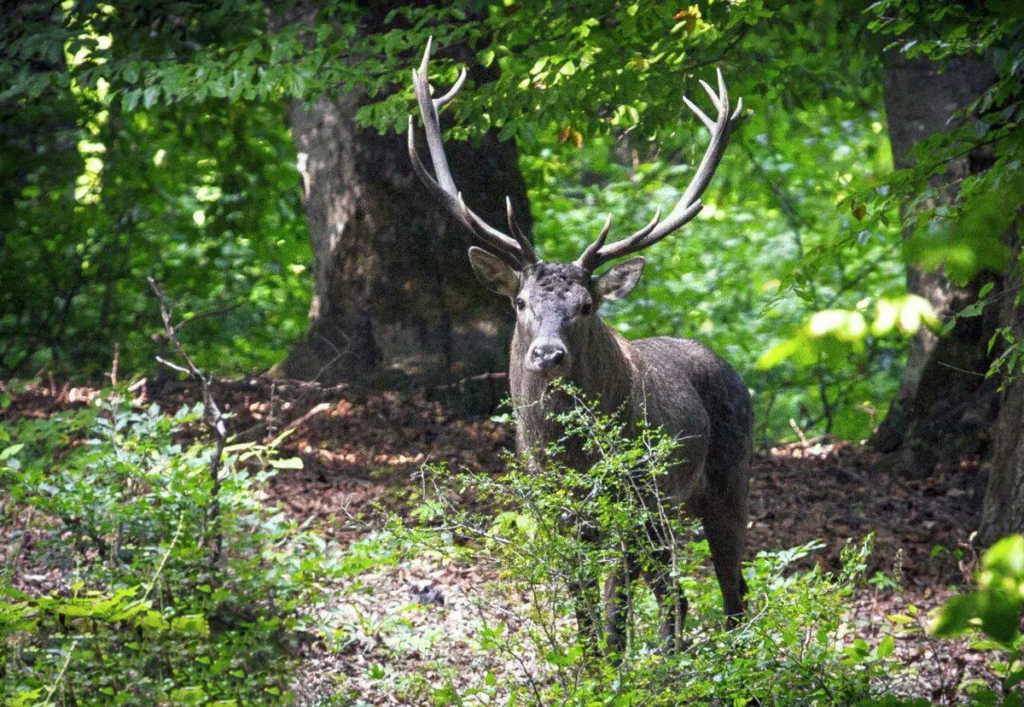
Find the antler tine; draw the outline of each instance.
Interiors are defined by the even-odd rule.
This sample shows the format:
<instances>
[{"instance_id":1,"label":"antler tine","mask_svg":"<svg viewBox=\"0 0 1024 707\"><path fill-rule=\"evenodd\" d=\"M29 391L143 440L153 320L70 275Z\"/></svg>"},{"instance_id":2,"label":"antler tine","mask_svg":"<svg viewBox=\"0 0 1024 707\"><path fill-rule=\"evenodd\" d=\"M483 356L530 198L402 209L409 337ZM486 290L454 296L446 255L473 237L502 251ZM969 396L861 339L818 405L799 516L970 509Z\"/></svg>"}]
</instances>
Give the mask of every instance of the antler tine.
<instances>
[{"instance_id":1,"label":"antler tine","mask_svg":"<svg viewBox=\"0 0 1024 707\"><path fill-rule=\"evenodd\" d=\"M709 118L702 110L687 97L683 95L682 99L684 103L702 122L709 131L714 131L716 123Z\"/></svg>"},{"instance_id":2,"label":"antler tine","mask_svg":"<svg viewBox=\"0 0 1024 707\"><path fill-rule=\"evenodd\" d=\"M465 81L467 74L465 67L452 88L438 99L431 98L428 72L432 41L431 37L427 43L420 66L412 71L413 86L423 123L434 174L430 174L419 156L416 144L413 115L409 115L409 129L408 148L414 171L425 185L459 221L482 241L500 254L511 258L518 267L537 261L537 256L525 235L510 223L510 229L515 232L515 238L510 237L491 226L466 206L454 182L443 146L438 109L455 98Z\"/></svg>"},{"instance_id":3,"label":"antler tine","mask_svg":"<svg viewBox=\"0 0 1024 707\"><path fill-rule=\"evenodd\" d=\"M661 207L658 206L655 214L651 221L628 237L606 246L599 246L585 262L582 256L576 263L585 270L591 272L603 263L642 248L641 244L657 225L661 217ZM607 234L607 230L610 225L610 215L605 227L595 244L603 242ZM586 250L584 256L588 255Z\"/></svg>"},{"instance_id":4,"label":"antler tine","mask_svg":"<svg viewBox=\"0 0 1024 707\"><path fill-rule=\"evenodd\" d=\"M438 109L454 99L461 89L468 75L467 69L463 67L456 82L448 92L441 97L433 100L434 108Z\"/></svg>"},{"instance_id":5,"label":"antler tine","mask_svg":"<svg viewBox=\"0 0 1024 707\"><path fill-rule=\"evenodd\" d=\"M743 109L743 100L741 96L737 101L737 107L736 109L730 118L730 121L737 122L742 117Z\"/></svg>"},{"instance_id":6,"label":"antler tine","mask_svg":"<svg viewBox=\"0 0 1024 707\"><path fill-rule=\"evenodd\" d=\"M718 89L717 93L703 80L699 82L708 94L717 111L716 120L712 121L704 112L684 95L683 102L711 133L711 139L693 178L680 199L664 221L659 222L657 217L644 227L627 238L608 245L603 245L606 232L586 250L577 263L591 272L605 262L649 247L692 220L702 209L701 197L711 181L724 153L733 130L742 117L742 99L738 99L735 111L730 113L729 96L722 72L717 69Z\"/></svg>"},{"instance_id":7,"label":"antler tine","mask_svg":"<svg viewBox=\"0 0 1024 707\"><path fill-rule=\"evenodd\" d=\"M583 253L574 263L584 270L590 272L599 265L597 258L599 252L604 244L611 227L612 219L612 215L608 214L605 223L597 239L585 249Z\"/></svg>"},{"instance_id":8,"label":"antler tine","mask_svg":"<svg viewBox=\"0 0 1024 707\"><path fill-rule=\"evenodd\" d=\"M515 215L511 198L512 197L506 196L506 208L508 225L511 233L522 249L524 255L529 262L538 262L539 259L535 252L531 243L519 225Z\"/></svg>"},{"instance_id":9,"label":"antler tine","mask_svg":"<svg viewBox=\"0 0 1024 707\"><path fill-rule=\"evenodd\" d=\"M461 192L456 196L459 207L459 213L462 217L462 221L482 240L494 246L497 250L514 256L517 260L522 261L525 255L519 243L508 236L489 225L466 205Z\"/></svg>"},{"instance_id":10,"label":"antler tine","mask_svg":"<svg viewBox=\"0 0 1024 707\"><path fill-rule=\"evenodd\" d=\"M704 89L708 95L716 109L720 111L721 107L720 96L710 87L708 83L703 80L699 80L699 83Z\"/></svg>"}]
</instances>

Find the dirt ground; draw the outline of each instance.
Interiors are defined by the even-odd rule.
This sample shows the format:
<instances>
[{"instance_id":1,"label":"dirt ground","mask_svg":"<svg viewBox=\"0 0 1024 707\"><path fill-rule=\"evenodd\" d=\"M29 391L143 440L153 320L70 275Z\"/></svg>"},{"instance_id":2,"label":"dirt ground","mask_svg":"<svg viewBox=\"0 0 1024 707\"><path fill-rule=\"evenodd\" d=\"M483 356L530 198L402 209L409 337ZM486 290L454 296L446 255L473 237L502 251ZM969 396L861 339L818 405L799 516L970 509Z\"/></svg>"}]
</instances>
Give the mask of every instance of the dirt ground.
<instances>
[{"instance_id":1,"label":"dirt ground","mask_svg":"<svg viewBox=\"0 0 1024 707\"><path fill-rule=\"evenodd\" d=\"M863 446L846 443L803 443L757 452L752 470L749 550L789 548L819 538L827 547L816 557L829 569L838 566L839 551L848 539L876 534L869 575L880 572L902 579L902 592L873 586L860 592L851 608L851 622L859 635L875 639L892 627L885 615L904 612L908 602L927 612L970 579L977 554L970 537L979 517L984 471L977 459L952 460L923 481L892 477L876 469L874 454ZM463 418L417 396L392 393L362 395L345 388L255 379L217 381L213 391L239 440L271 440L285 430L292 431L283 444L283 456L301 456L303 469L282 471L272 482L271 496L299 519L310 519L324 534L346 543L356 538L378 519L382 508L401 509L410 492L418 488L418 473L425 462L442 462L476 471L499 471L512 441L512 426L485 418ZM419 561L408 566L382 569L363 579L373 600L364 609L380 617L400 614L410 602L410 592L434 591L445 598L444 606L426 610L404 622L434 635L447 634L446 646L459 645L460 612L470 611L469 589L483 582L485 570ZM386 662L391 671L429 671L430 641L401 654L380 635L367 635L343 655L325 653L311 656L298 687L300 703L309 704L338 689L357 692L366 704L401 704L365 677L371 665ZM957 687L968 677L984 676L980 657L961 642L897 637L897 656L918 674L901 689L946 704L964 699ZM0 419L49 415L61 409L87 404L97 391L50 381L11 395L11 404L0 412ZM137 384L134 395L169 408L198 399L195 385L164 378Z\"/></svg>"}]
</instances>

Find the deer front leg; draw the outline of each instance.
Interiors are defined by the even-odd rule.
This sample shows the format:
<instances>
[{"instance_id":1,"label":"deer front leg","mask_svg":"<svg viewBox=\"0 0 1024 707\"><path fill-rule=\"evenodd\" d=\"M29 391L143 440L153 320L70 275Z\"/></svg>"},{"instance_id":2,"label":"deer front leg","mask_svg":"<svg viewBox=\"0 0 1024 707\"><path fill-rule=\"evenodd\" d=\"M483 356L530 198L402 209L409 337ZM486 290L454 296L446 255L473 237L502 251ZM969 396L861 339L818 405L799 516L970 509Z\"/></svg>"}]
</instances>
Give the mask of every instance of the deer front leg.
<instances>
[{"instance_id":1,"label":"deer front leg","mask_svg":"<svg viewBox=\"0 0 1024 707\"><path fill-rule=\"evenodd\" d=\"M653 565L648 574L647 580L658 601L662 617L659 634L667 651L679 651L682 646L682 634L688 609L688 602L673 575L673 549L663 549L655 552L652 557Z\"/></svg>"},{"instance_id":2,"label":"deer front leg","mask_svg":"<svg viewBox=\"0 0 1024 707\"><path fill-rule=\"evenodd\" d=\"M588 575L574 578L569 583L569 590L573 597L575 613L580 637L586 650L594 655L599 654L600 627L599 614L599 588L597 578Z\"/></svg>"},{"instance_id":3,"label":"deer front leg","mask_svg":"<svg viewBox=\"0 0 1024 707\"><path fill-rule=\"evenodd\" d=\"M606 580L604 601L605 605L607 638L606 643L606 650L609 657L618 660L625 654L628 637L627 632L632 610L632 584L639 576L638 564L629 552L623 554L621 566L611 573Z\"/></svg>"}]
</instances>

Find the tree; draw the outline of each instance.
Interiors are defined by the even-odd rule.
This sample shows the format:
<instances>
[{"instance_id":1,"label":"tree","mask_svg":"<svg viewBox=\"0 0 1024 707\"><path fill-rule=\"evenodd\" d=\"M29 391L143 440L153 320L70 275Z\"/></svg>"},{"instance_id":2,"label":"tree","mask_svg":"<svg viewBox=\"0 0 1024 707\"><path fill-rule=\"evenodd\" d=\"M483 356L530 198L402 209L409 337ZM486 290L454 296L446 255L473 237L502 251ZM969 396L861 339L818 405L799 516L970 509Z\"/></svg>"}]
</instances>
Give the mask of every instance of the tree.
<instances>
[{"instance_id":1,"label":"tree","mask_svg":"<svg viewBox=\"0 0 1024 707\"><path fill-rule=\"evenodd\" d=\"M364 83L345 90L321 96L312 102L296 99L289 104L288 116L297 151L313 254L313 287L309 331L277 370L290 377L332 382L341 380L395 384L403 377L430 383L503 369L512 321L507 307L487 295L471 273L466 254L470 236L443 215L413 175L405 136L358 125L358 110L371 102ZM495 131L487 131L474 143L461 142L451 158L466 200L496 222L504 221L506 195L530 227L526 187L519 170L515 142L498 140ZM278 34L286 24L308 29L301 37L308 49L315 50L319 28L330 21L315 4L301 4L270 21ZM403 28L401 20L389 23L392 3L359 2L358 35L372 36ZM464 44L451 47L448 54L472 66L475 83L495 78L494 72L483 70ZM389 85L374 99L381 100L397 89Z\"/></svg>"},{"instance_id":2,"label":"tree","mask_svg":"<svg viewBox=\"0 0 1024 707\"><path fill-rule=\"evenodd\" d=\"M175 317L188 321L179 332L203 366L214 362L225 375L267 367L299 333L308 296L293 270L308 257L294 154L280 102L210 96L210 81L192 84L206 96L202 102L165 102L145 86L144 75L158 66L174 66L173 55L186 41L227 42L247 21L229 11L221 21L184 36L179 16L156 14L154 6L62 6L47 2L22 2L13 6L0 25L0 131L3 142L0 236L0 364L6 376L31 376L46 368L61 376L94 380L109 370L116 351L121 371L149 371L162 347L151 326L160 316L145 288L147 274L156 277L179 304Z\"/></svg>"},{"instance_id":3,"label":"tree","mask_svg":"<svg viewBox=\"0 0 1024 707\"><path fill-rule=\"evenodd\" d=\"M115 293L125 279L139 275L126 265L139 257L161 211L184 212L185 221L167 241L195 234L193 253L229 266L214 278L195 267L167 273L168 255L149 267L174 293L183 279L185 314L196 315L187 294L207 295L202 310L240 311L237 300L213 304L211 295L222 278L266 293L264 270L296 266L273 252L293 234L268 218L286 207L264 197L269 214L251 213L248 205L270 191L258 181L267 175L266 149L252 149L249 125L267 147L277 145L258 133L285 97L299 161L292 194L302 193L313 253L310 330L279 369L283 374L323 381L382 379L405 373L425 382L503 369L509 320L507 308L484 293L471 274L465 254L469 236L447 221L413 176L403 136L359 125L356 113L367 104L404 88L395 71L378 78L364 68L333 73L320 82L303 83L313 69L288 64L296 55L317 56L328 66L356 64L360 42L373 42L386 23L387 2L293 7L269 23L260 3L240 2L210 6L119 5L102 12L87 3L56 12L46 4L25 4L13 18L4 37L11 59L0 68L3 99L13 115L60 116L49 101L58 96L81 112L99 126L92 158L101 187L89 204L68 197L69 220L94 238L69 238L69 280L79 283L75 262L93 268L74 289L64 286L37 298L66 304L51 316L45 307L24 306L23 296L8 307L20 330L11 367L43 363L33 338L46 331L52 360L75 342L100 345L108 364L113 347L107 336L124 336L126 328L100 326L100 337L63 337L62 321L74 325L92 315L91 290L104 287ZM490 132L452 148L456 169L469 202L489 219L504 220L506 195L511 197L527 230L531 223L515 145ZM43 208L28 211L39 223L20 225L2 256L12 261L59 239L27 235L54 218ZM213 166L216 177L200 167L169 186L159 177L190 159ZM481 69L472 52L453 44L456 60L473 65L473 82L492 81L496 72ZM186 138L181 145L153 130L139 150L139 124L161 127ZM57 321L50 327L25 327L25 314ZM250 243L258 258L239 268L236 260ZM47 272L30 253L30 272L47 282ZM108 259L113 265L99 283L89 279ZM67 143L76 159L88 131ZM406 67L422 45L400 51ZM222 62L229 55L244 64L225 72ZM95 252L75 252L76 245L95 240ZM185 101L204 110L188 112L174 105ZM191 154L193 144L212 153L205 158ZM20 189L11 189L10 201L26 201ZM116 295L109 310L118 324ZM72 185L80 170L69 169ZM387 29L402 29L400 18ZM77 58L65 66L65 53Z\"/></svg>"},{"instance_id":4,"label":"tree","mask_svg":"<svg viewBox=\"0 0 1024 707\"><path fill-rule=\"evenodd\" d=\"M310 332L292 351L281 369L287 376L325 381L381 379L381 371L399 372L430 381L503 369L511 320L507 304L487 295L471 273L466 256L470 235L443 214L412 174L405 136L357 126L356 113L367 97L358 90L333 98L321 97L310 108L295 100L289 108L289 119L297 148L314 259ZM500 142L492 130L474 144L459 142L452 150L452 168L467 201L493 224L504 221L504 198L507 194L529 227L529 208L514 142Z\"/></svg>"},{"instance_id":5,"label":"tree","mask_svg":"<svg viewBox=\"0 0 1024 707\"><path fill-rule=\"evenodd\" d=\"M999 273L981 273L963 286L951 281L943 268L926 269L913 262L907 264L907 290L927 300L940 320L954 325L942 338L924 326L910 339L910 351L899 393L873 440L875 448L891 454L889 464L906 474L929 474L938 459L981 450L981 438L994 419L997 382L985 377L989 367L988 342L997 328L994 316L955 320L958 313L977 301L981 288L998 279ZM910 59L894 49L886 53L884 89L894 166L901 171L915 167L913 147L927 138L947 133L958 125L957 113L984 94L996 79L990 63L970 57L958 57L942 65L925 57ZM958 185L969 175L981 173L991 165L991 159L980 149L955 156L928 175L929 195L902 207L907 225L903 237L913 243L919 222L906 212L914 208L933 215L937 207L956 203ZM935 155L921 152L916 159L931 164Z\"/></svg>"},{"instance_id":6,"label":"tree","mask_svg":"<svg viewBox=\"0 0 1024 707\"><path fill-rule=\"evenodd\" d=\"M1024 81L1019 70L1024 63L1024 14L1018 4L995 2L983 5L927 3L911 6L876 2L873 30L894 35L887 91L894 153L899 171L891 182L896 198L915 197L904 213L910 284L933 302L946 320L944 335L936 340L926 334L917 340L899 399L875 443L884 449L901 449L903 467L927 472L961 437L990 439L993 453L979 536L985 544L1024 528L1024 386L1020 380L1024 370L1024 290L1021 285L1024 179L1020 165L1024 150L1020 126L1024 110ZM913 122L914 96L926 110L919 123ZM914 166L905 159L912 142L919 142ZM955 118L963 124L947 133L945 129Z\"/></svg>"},{"instance_id":7,"label":"tree","mask_svg":"<svg viewBox=\"0 0 1024 707\"><path fill-rule=\"evenodd\" d=\"M993 446L993 458L985 496L979 534L980 541L988 545L1007 535L1024 531L1024 423L1024 372L1019 364L1005 383L999 397L999 413L992 430ZM1021 247L1018 239L1016 257L1016 267L1005 283L1006 292L1011 296L1004 297L999 307L999 321L1015 342L1024 342L1024 288L1022 284Z\"/></svg>"},{"instance_id":8,"label":"tree","mask_svg":"<svg viewBox=\"0 0 1024 707\"><path fill-rule=\"evenodd\" d=\"M140 241L153 251L158 274L195 322L182 332L208 361L231 361L231 371L248 370L283 357L281 341L302 339L277 371L290 375L383 383L459 376L500 367L501 335L465 335L504 317L504 304L476 289L462 258L469 237L443 219L410 176L403 135L412 104L408 73L430 35L441 50L433 72L436 85L450 85L460 64L471 67L470 87L444 111L454 162L471 205L501 223L504 192L511 192L527 219L515 162L521 161L532 191L542 254L560 258L592 239L605 213L613 211L617 234L648 220L657 204L669 203L705 139L698 123L682 120L681 92L693 96L718 64L753 112L723 164L697 238L664 243L651 256L648 278L635 299L608 313L634 335L697 335L724 352L743 370L757 397L762 439L776 439L796 426L859 439L894 386L900 361L895 337L863 337L863 317L834 315L904 295L888 215L907 188L875 203L851 203L859 182L875 185L884 163L877 63L860 48L861 8L855 3L715 3L678 10L661 4L623 4L611 0L557 7L525 2L502 9L470 3L321 3L273 5L238 0L215 5L120 4L101 11L90 3L69 4L47 32L27 31L7 44L11 61L0 64L1 100L29 102L50 91L92 96L97 117L117 104L122 120L105 120L102 166L104 190L96 205L73 207L73 219L97 212L96 252L133 254L118 271L110 321L128 323L94 338L97 351L113 349L110 337L130 336L137 361L150 358L142 326L152 309L131 285L149 265L137 252ZM826 329L860 341L859 349L834 355L818 346L788 346L811 364L764 372L754 368L762 354L821 309ZM84 56L63 70L37 71L38 56L46 51ZM294 305L312 281L314 294L308 335ZM98 308L96 288L73 298L75 314ZM31 204L37 229L52 215L44 204ZM273 122L287 114L292 136ZM28 269L37 276L46 269L34 261ZM295 247L308 238L316 253ZM527 153L518 160L512 141Z\"/></svg>"}]
</instances>

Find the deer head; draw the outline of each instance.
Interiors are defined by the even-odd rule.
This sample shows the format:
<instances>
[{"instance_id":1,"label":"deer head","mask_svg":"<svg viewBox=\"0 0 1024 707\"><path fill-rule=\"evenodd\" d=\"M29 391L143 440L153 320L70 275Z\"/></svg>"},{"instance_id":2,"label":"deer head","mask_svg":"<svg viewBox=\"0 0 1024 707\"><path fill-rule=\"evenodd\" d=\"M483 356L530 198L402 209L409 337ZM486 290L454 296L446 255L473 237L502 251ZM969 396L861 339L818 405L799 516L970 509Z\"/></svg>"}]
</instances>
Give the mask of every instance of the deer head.
<instances>
[{"instance_id":1,"label":"deer head","mask_svg":"<svg viewBox=\"0 0 1024 707\"><path fill-rule=\"evenodd\" d=\"M711 140L691 182L677 204L663 221L659 207L652 221L628 237L609 244L605 243L612 226L610 215L596 240L572 263L546 263L539 258L515 219L510 198L506 200L509 235L486 223L466 205L453 180L443 148L438 109L456 96L467 77L464 68L454 86L440 98L432 98L427 74L432 43L429 39L420 66L412 71L413 84L425 130L434 176L423 165L416 146L412 114L409 118L409 150L414 170L428 189L444 204L448 211L478 238L484 247L470 246L469 257L476 276L490 289L509 298L517 313L517 339L527 343L522 365L527 371L551 377L570 369L578 344L601 321L596 313L603 302L621 299L628 295L639 281L645 260L638 256L617 264L598 276L594 272L605 263L648 248L695 218L702 208L700 198L709 184L728 144L732 132L742 115L742 99L738 100L735 110L730 112L729 97L720 69L717 92L701 81L718 113L714 121L686 97L682 100L711 132Z\"/></svg>"}]
</instances>

